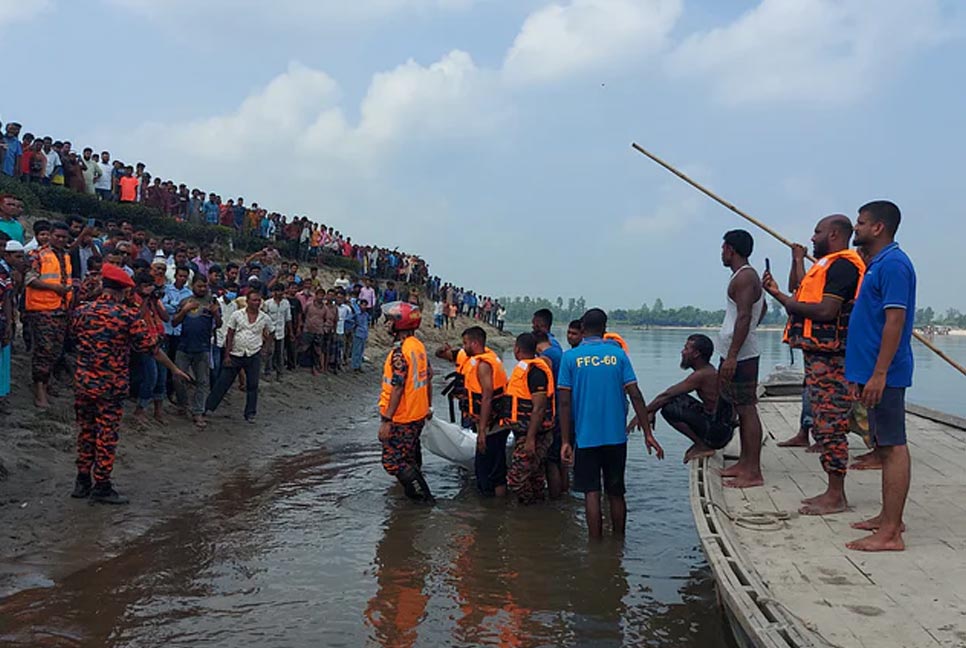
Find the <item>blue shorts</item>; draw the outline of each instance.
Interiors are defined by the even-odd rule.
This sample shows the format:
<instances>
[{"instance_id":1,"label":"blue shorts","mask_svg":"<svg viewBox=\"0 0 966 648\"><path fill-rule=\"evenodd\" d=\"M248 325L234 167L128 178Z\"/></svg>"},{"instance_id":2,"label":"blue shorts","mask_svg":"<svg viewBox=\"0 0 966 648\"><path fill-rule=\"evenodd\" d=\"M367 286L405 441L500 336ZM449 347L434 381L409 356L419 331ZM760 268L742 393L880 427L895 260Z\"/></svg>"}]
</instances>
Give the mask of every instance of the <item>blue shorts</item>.
<instances>
[{"instance_id":1,"label":"blue shorts","mask_svg":"<svg viewBox=\"0 0 966 648\"><path fill-rule=\"evenodd\" d=\"M905 446L907 442L906 433L905 388L894 388L886 387L881 400L877 406L869 410L868 415L870 433L877 447Z\"/></svg>"}]
</instances>

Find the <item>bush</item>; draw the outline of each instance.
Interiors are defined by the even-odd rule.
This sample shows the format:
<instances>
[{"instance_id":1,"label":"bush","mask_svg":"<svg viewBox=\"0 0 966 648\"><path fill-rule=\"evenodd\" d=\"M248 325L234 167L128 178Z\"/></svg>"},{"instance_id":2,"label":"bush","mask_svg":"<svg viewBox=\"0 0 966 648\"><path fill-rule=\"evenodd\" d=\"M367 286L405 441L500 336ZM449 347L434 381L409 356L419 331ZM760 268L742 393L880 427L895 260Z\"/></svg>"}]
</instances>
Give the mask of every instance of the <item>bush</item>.
<instances>
[{"instance_id":1,"label":"bush","mask_svg":"<svg viewBox=\"0 0 966 648\"><path fill-rule=\"evenodd\" d=\"M264 248L267 241L261 237L238 234L233 229L218 225L201 224L197 225L177 221L164 215L160 210L142 205L103 201L94 196L78 193L65 188L31 183L27 184L0 174L0 194L13 194L23 201L28 212L38 209L69 215L75 214L104 221L130 221L136 229L145 230L155 235L168 236L198 245L232 241L234 249L243 252L255 252ZM314 262L320 265L341 269L358 275L361 271L361 264L354 259L324 253ZM298 245L296 241L279 241L275 244L283 255L292 258L298 258Z\"/></svg>"},{"instance_id":2,"label":"bush","mask_svg":"<svg viewBox=\"0 0 966 648\"><path fill-rule=\"evenodd\" d=\"M200 245L233 239L234 247L239 250L253 252L264 248L266 241L258 237L237 235L232 229L220 225L194 224L183 222L164 216L160 210L142 205L103 201L94 196L78 193L62 187L28 184L0 175L0 194L7 193L15 195L23 201L28 211L38 209L69 215L75 214L104 221L130 221L136 229L145 230L155 235L168 236Z\"/></svg>"}]
</instances>

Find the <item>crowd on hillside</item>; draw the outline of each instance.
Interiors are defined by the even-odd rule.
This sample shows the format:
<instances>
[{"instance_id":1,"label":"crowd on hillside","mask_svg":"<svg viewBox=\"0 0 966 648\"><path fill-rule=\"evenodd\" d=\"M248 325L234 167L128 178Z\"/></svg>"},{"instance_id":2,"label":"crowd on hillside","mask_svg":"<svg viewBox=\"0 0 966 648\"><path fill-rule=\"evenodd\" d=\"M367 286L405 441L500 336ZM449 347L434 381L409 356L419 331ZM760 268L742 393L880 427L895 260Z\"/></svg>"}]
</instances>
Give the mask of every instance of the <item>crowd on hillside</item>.
<instances>
[{"instance_id":1,"label":"crowd on hillside","mask_svg":"<svg viewBox=\"0 0 966 648\"><path fill-rule=\"evenodd\" d=\"M105 201L137 204L157 210L159 218L228 228L232 237L264 238L264 247L247 257L231 260L229 251L195 241L159 236L135 228L130 220L103 219L97 214L70 214L64 222L24 218L24 202L13 193L0 194L0 413L7 411L11 380L11 350L18 337L31 357L31 382L35 406L46 409L58 383L73 389L79 426L78 497L97 491L104 502L122 499L111 486L109 476L124 400L135 400L134 417L164 422L168 400L179 415L190 416L201 429L236 380L246 394L244 415L251 422L256 416L259 381L301 368L313 374L361 369L374 311L387 302L407 301L421 305L424 298L443 305L450 320L464 314L496 324L497 302L431 276L427 264L419 256L376 246L356 244L331 227L246 204L243 198L223 201L218 194L151 177L144 164L128 165L87 147L78 156L69 142L20 134L21 124L8 123L0 140L0 172L9 178L85 193ZM346 271L326 286L318 268L335 257L354 260L357 272Z\"/></svg>"}]
</instances>

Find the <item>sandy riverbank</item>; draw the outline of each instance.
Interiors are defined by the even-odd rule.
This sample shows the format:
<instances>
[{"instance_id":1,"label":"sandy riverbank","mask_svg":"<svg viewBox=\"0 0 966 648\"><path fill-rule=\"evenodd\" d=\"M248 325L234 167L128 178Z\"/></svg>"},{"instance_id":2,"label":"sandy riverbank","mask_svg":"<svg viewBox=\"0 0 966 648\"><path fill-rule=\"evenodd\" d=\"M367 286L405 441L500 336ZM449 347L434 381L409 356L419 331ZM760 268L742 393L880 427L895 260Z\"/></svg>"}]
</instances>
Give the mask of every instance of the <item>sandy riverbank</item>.
<instances>
[{"instance_id":1,"label":"sandy riverbank","mask_svg":"<svg viewBox=\"0 0 966 648\"><path fill-rule=\"evenodd\" d=\"M73 485L76 429L73 422L72 391L61 385L49 411L41 412L32 407L29 386L29 359L16 344L13 364L14 386L9 403L12 413L1 418L0 489L0 597L28 587L41 587L109 556L167 519L185 510L198 508L224 485L227 476L245 468L255 477L273 460L318 448L320 438L345 428L348 422L375 411L382 361L390 343L386 333L374 328L364 373L313 377L306 370L285 374L281 381L261 382L258 421L253 426L242 421L243 393L234 389L204 431L198 431L187 418L178 418L170 407L165 424L137 425L126 415L122 428L114 477L119 489L131 498L132 504L118 508L68 498ZM454 330L439 331L424 326L419 335L431 351L444 342L458 344L459 331L476 322L462 317ZM490 329L496 347L504 348L512 338ZM442 366L437 374L449 373L449 367ZM129 416L134 406L129 402L126 409Z\"/></svg>"}]
</instances>

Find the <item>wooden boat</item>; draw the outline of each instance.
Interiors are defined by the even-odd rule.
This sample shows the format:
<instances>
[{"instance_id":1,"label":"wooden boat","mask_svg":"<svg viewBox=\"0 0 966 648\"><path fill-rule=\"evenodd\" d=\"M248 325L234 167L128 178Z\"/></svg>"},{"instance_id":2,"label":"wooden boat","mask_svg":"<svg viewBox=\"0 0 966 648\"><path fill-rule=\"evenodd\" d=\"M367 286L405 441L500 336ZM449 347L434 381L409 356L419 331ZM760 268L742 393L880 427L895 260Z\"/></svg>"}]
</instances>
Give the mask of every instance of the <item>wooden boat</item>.
<instances>
[{"instance_id":1,"label":"wooden boat","mask_svg":"<svg viewBox=\"0 0 966 648\"><path fill-rule=\"evenodd\" d=\"M880 471L850 471L847 486L850 511L827 517L798 516L801 498L824 491L825 479L816 454L808 454L801 448L778 448L775 442L793 435L799 427L800 396L765 396L759 405L766 440L761 457L766 486L747 490L724 489L721 485L722 454L691 464L690 497L697 530L716 581L718 596L740 647L768 648L836 647L841 648L966 647L966 420L915 406L907 407L907 428L914 473L906 512L906 552L871 554L846 550L845 542L865 535L848 524L875 515L880 508ZM723 454L738 454L736 440ZM860 442L853 442L854 454L866 451Z\"/></svg>"}]
</instances>

